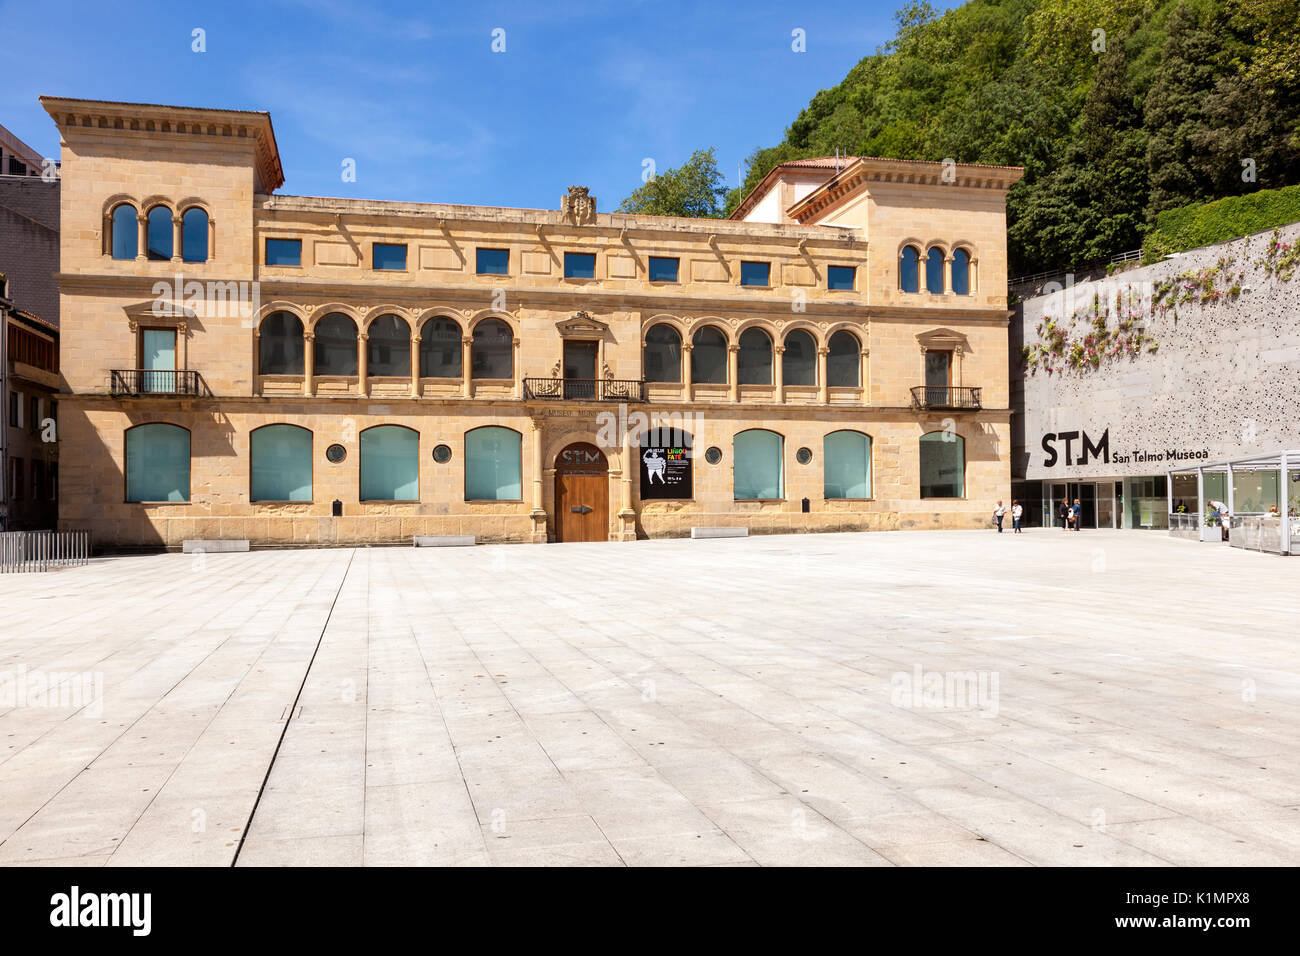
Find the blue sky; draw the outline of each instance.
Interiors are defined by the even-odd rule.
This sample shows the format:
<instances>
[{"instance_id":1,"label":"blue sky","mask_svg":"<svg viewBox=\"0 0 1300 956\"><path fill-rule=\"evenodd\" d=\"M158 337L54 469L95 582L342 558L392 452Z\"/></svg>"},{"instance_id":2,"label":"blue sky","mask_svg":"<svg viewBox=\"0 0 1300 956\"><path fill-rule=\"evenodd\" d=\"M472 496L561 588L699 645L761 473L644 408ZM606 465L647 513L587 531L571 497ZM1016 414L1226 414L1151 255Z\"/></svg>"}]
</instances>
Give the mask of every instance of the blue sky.
<instances>
[{"instance_id":1,"label":"blue sky","mask_svg":"<svg viewBox=\"0 0 1300 956\"><path fill-rule=\"evenodd\" d=\"M562 0L557 3L365 3L352 0L267 0L261 3L0 3L7 59L6 82L0 92L0 122L45 155L57 155L58 137L36 99L42 93L91 98L270 111L286 176L284 193L552 208L570 184L588 185L606 212L640 184L644 159L652 158L660 170L678 165L696 148L714 146L730 187L735 185L737 165L756 147L779 143L787 125L818 90L838 83L853 64L893 36L893 11L903 0L795 4ZM344 183L340 174L344 158L356 159L357 182ZM193 29L206 30L206 53L191 51ZM805 30L806 53L791 51L794 29ZM493 32L505 30L505 53L492 52Z\"/></svg>"}]
</instances>

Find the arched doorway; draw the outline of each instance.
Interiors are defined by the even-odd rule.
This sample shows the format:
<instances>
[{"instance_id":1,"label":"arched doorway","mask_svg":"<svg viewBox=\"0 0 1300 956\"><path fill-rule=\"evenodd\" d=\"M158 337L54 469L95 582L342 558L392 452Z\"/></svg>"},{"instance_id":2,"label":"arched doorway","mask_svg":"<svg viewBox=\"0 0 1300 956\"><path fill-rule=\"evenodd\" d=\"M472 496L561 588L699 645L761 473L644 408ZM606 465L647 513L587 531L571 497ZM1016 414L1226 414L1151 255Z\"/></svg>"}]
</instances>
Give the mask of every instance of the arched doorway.
<instances>
[{"instance_id":1,"label":"arched doorway","mask_svg":"<svg viewBox=\"0 0 1300 956\"><path fill-rule=\"evenodd\" d=\"M563 542L606 541L609 537L608 493L608 463L605 455L593 444L578 441L567 446L557 456L555 462L555 492L556 540Z\"/></svg>"}]
</instances>

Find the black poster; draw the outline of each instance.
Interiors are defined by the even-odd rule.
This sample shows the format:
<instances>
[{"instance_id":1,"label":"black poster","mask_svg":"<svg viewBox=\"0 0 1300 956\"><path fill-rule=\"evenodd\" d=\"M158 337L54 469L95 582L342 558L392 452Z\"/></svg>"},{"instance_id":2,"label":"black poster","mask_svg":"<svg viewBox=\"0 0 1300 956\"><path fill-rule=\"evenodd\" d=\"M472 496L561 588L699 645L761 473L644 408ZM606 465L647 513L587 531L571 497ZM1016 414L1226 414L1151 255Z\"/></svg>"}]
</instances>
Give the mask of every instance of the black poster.
<instances>
[{"instance_id":1,"label":"black poster","mask_svg":"<svg viewBox=\"0 0 1300 956\"><path fill-rule=\"evenodd\" d=\"M683 446L643 446L639 448L640 460L640 496L642 500L665 499L689 499L693 497L691 448Z\"/></svg>"}]
</instances>

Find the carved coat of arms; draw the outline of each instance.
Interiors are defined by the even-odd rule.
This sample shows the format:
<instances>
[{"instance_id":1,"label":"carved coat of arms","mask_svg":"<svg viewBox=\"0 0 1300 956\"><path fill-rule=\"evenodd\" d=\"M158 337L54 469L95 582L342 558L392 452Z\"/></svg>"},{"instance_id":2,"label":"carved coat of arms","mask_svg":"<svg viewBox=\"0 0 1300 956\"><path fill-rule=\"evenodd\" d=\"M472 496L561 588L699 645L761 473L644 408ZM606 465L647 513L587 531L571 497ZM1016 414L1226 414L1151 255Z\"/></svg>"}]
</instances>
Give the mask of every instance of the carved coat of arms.
<instances>
[{"instance_id":1,"label":"carved coat of arms","mask_svg":"<svg viewBox=\"0 0 1300 956\"><path fill-rule=\"evenodd\" d=\"M589 195L588 187L582 186L571 186L561 201L561 214L563 219L575 225L581 225L595 222L596 217L596 199Z\"/></svg>"}]
</instances>

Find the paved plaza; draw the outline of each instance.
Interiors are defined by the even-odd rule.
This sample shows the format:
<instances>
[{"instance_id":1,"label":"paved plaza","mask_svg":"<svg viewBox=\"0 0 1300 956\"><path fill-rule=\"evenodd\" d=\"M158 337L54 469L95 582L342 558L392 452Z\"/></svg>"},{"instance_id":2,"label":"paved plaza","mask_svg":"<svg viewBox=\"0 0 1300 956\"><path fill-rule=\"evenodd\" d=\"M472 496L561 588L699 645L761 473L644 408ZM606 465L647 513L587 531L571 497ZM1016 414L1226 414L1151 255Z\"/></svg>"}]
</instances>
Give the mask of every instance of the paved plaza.
<instances>
[{"instance_id":1,"label":"paved plaza","mask_svg":"<svg viewBox=\"0 0 1300 956\"><path fill-rule=\"evenodd\" d=\"M913 532L438 549L372 548L106 558L79 569L0 578L0 863L105 865L568 865L1295 865L1300 862L1300 685L1296 619L1298 561L1138 532L1032 531L1020 536L982 532Z\"/></svg>"}]
</instances>

